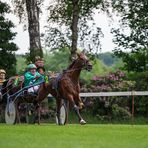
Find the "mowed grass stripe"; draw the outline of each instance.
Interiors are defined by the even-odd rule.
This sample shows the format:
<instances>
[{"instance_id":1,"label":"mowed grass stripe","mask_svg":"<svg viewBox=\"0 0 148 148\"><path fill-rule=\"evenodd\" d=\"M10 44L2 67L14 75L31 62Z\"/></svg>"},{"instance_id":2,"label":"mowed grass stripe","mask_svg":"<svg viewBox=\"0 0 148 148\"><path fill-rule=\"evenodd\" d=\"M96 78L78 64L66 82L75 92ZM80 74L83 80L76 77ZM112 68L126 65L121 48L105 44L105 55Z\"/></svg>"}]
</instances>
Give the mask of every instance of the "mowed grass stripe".
<instances>
[{"instance_id":1,"label":"mowed grass stripe","mask_svg":"<svg viewBox=\"0 0 148 148\"><path fill-rule=\"evenodd\" d=\"M0 148L148 148L148 125L133 125L135 126L127 125L92 125L87 125L83 126L79 125L73 125L59 126L52 124L30 125L15 125L11 126L2 124L0 126Z\"/></svg>"}]
</instances>

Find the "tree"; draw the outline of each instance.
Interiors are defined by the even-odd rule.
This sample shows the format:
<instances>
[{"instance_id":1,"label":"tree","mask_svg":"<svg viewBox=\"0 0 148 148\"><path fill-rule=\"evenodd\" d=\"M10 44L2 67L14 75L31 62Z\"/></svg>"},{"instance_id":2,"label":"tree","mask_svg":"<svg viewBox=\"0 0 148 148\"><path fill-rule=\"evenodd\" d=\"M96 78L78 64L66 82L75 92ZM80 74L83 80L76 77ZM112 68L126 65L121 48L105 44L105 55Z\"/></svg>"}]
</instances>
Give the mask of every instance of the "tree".
<instances>
[{"instance_id":1,"label":"tree","mask_svg":"<svg viewBox=\"0 0 148 148\"><path fill-rule=\"evenodd\" d=\"M104 52L106 53L102 53L98 54L98 60L99 58L102 62L103 61L104 64L108 66L113 66L118 62L121 60L115 56L113 56L113 53L109 52Z\"/></svg>"},{"instance_id":2,"label":"tree","mask_svg":"<svg viewBox=\"0 0 148 148\"><path fill-rule=\"evenodd\" d=\"M5 18L5 14L10 12L10 8L7 4L0 1L0 68L2 68L6 70L7 74L8 77L15 74L16 70L16 64L15 51L19 50L18 49L16 45L17 44L14 44L12 40L13 40L16 34L17 33L13 33L11 29L14 28L14 24L12 22Z\"/></svg>"},{"instance_id":3,"label":"tree","mask_svg":"<svg viewBox=\"0 0 148 148\"><path fill-rule=\"evenodd\" d=\"M96 45L96 49L98 49L100 45L100 43L99 38L101 34L101 29L97 27L95 31L93 28L95 26L93 22L92 24L92 28L87 25L87 21L89 20L93 20L92 14L93 14L95 9L100 9L104 11L108 9L108 2L101 0L58 0L56 4L49 7L49 11L50 11L48 20L50 21L59 24L55 26L60 26L59 28L57 27L53 28L52 26L50 29L50 36L52 30L52 34L58 33L59 37L58 39L61 41L61 45L63 45L65 42L70 48L71 46L71 57L75 55L76 53L78 41L84 42L84 38L86 40L86 44L88 40L91 40L91 43ZM59 30L65 28L66 35L62 32ZM56 43L53 41L57 41L52 37L51 42L52 40L52 42L48 44ZM92 47L89 43L88 47L91 51L94 46ZM90 36L88 37L86 39L86 36ZM67 34L67 38L65 37ZM67 41L70 40L70 42Z\"/></svg>"},{"instance_id":4,"label":"tree","mask_svg":"<svg viewBox=\"0 0 148 148\"><path fill-rule=\"evenodd\" d=\"M14 3L16 8L15 7L15 11L18 15L21 21L25 16L25 20L27 16L28 24L28 29L29 35L30 47L29 51L30 50L29 60L33 61L33 62L35 61L35 57L38 56L43 57L43 53L41 45L40 34L40 26L39 19L40 9L40 5L42 1L43 0L13 0Z\"/></svg>"},{"instance_id":5,"label":"tree","mask_svg":"<svg viewBox=\"0 0 148 148\"><path fill-rule=\"evenodd\" d=\"M113 7L115 11L116 9L118 13L119 12L121 16L121 20L122 30L118 28L119 29L113 29L113 31L111 31L115 34L115 38L114 41L117 45L117 47L114 51L114 54L122 58L124 63L125 63L124 68L129 71L133 71L140 72L147 70L148 70L148 8L148 1L146 0L137 0L121 1L114 0ZM125 30L129 30L129 33L125 33Z\"/></svg>"}]
</instances>

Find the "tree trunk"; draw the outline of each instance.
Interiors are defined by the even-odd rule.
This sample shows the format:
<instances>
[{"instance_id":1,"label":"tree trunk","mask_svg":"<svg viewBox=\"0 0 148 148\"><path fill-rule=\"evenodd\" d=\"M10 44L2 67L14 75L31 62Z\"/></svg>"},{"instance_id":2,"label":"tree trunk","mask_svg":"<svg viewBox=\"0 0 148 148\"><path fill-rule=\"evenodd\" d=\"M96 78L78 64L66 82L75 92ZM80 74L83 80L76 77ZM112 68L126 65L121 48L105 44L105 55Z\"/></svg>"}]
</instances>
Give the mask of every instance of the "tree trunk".
<instances>
[{"instance_id":1,"label":"tree trunk","mask_svg":"<svg viewBox=\"0 0 148 148\"><path fill-rule=\"evenodd\" d=\"M72 33L72 39L71 54L71 60L73 56L74 57L75 57L77 49L77 45L78 35L78 27L79 13L79 4L78 6L79 0L72 0L73 9L72 22L72 27L71 25Z\"/></svg>"},{"instance_id":2,"label":"tree trunk","mask_svg":"<svg viewBox=\"0 0 148 148\"><path fill-rule=\"evenodd\" d=\"M40 37L40 33L39 18L39 8L37 2L37 0L26 0L26 8L28 16L28 30L29 34L30 46L30 60L33 62L35 62L35 57L38 56L43 57L43 53L41 45Z\"/></svg>"}]
</instances>

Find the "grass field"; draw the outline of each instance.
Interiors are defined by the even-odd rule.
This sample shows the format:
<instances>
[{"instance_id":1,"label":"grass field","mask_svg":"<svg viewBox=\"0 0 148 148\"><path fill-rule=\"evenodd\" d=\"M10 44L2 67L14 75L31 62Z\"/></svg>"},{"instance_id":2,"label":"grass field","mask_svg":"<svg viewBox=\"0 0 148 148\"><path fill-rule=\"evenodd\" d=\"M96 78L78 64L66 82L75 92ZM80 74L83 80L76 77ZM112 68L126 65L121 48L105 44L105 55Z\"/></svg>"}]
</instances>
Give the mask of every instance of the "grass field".
<instances>
[{"instance_id":1,"label":"grass field","mask_svg":"<svg viewBox=\"0 0 148 148\"><path fill-rule=\"evenodd\" d=\"M114 125L108 124L104 125L98 124L91 124L85 125L83 126L74 124L70 125L63 126L59 126L52 124L30 125L15 125L11 126L3 124L0 124L0 148L148 148L148 125Z\"/></svg>"}]
</instances>

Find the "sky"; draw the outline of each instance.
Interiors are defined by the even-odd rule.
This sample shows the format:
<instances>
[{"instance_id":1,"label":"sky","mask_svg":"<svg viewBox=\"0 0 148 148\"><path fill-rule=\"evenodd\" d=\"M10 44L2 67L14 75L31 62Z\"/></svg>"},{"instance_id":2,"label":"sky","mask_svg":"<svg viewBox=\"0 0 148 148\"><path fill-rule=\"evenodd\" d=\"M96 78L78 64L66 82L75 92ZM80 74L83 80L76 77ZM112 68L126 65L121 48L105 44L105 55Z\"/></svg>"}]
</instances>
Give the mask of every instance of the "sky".
<instances>
[{"instance_id":1,"label":"sky","mask_svg":"<svg viewBox=\"0 0 148 148\"><path fill-rule=\"evenodd\" d=\"M97 26L101 28L104 35L104 38L101 39L102 48L101 52L113 51L111 50L113 50L115 46L113 42L112 43L113 36L110 32L110 30L113 26L114 27L118 26L118 20L115 16L114 18L114 22L111 22L109 18L105 15L107 14L100 13L102 14L95 13L94 18L94 20ZM15 53L20 54L24 54L29 51L29 36L28 31L24 31L23 26L24 26L23 24L19 24L19 19L15 15L11 13L12 14L7 15L7 18L11 20L14 23L15 27L13 30L15 32L17 32L17 34L14 40L14 41L17 45L19 48L19 50ZM50 2L49 0L45 0L45 2L43 6L43 13L40 18L40 27L41 33L46 33L45 30L44 26L48 25L47 24L46 19L47 21L47 13L46 9ZM6 2L11 5L12 10L13 8L13 7L9 0L3 0L1 1Z\"/></svg>"}]
</instances>

